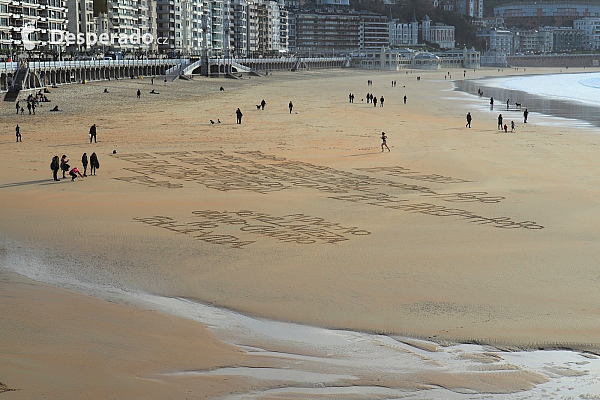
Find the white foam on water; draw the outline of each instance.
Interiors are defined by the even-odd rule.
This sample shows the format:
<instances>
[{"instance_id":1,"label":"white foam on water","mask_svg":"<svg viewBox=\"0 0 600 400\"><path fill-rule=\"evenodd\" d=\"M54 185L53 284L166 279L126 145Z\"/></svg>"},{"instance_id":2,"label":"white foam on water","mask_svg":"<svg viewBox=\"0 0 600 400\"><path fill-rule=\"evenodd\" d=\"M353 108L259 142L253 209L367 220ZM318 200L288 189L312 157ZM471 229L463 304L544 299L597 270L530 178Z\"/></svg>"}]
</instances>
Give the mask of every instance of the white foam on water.
<instances>
[{"instance_id":1,"label":"white foam on water","mask_svg":"<svg viewBox=\"0 0 600 400\"><path fill-rule=\"evenodd\" d=\"M583 73L569 74L565 74L539 75L523 76L515 77L493 78L479 81L482 85L517 90L528 93L583 103L596 106L600 106L600 73Z\"/></svg>"}]
</instances>

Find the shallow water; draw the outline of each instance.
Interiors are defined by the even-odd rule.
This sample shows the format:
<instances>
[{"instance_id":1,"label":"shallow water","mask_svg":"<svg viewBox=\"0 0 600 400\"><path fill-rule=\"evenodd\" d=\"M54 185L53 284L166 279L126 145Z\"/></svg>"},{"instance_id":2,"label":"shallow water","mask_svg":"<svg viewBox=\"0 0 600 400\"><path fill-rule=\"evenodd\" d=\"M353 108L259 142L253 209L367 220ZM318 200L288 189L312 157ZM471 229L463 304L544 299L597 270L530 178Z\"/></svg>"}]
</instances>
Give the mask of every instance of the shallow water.
<instances>
[{"instance_id":1,"label":"shallow water","mask_svg":"<svg viewBox=\"0 0 600 400\"><path fill-rule=\"evenodd\" d=\"M335 330L255 318L182 298L170 298L88 282L83 282L54 270L52 274L44 273L48 268L33 251L5 244L0 255L0 268L21 274L36 280L90 294L105 299L156 310L202 323L218 338L237 347L248 354L263 359L266 367L256 368L245 366L223 368L210 371L189 370L174 373L189 378L209 376L242 376L260 384L239 395L235 399L288 398L295 397L361 399L527 399L554 398L558 399L595 398L600 394L600 357L590 354L564 350L548 351L520 351L508 352L489 346L462 344L443 346L429 341L344 330ZM512 393L505 393L514 381L544 382L519 391L514 388Z\"/></svg>"},{"instance_id":2,"label":"shallow water","mask_svg":"<svg viewBox=\"0 0 600 400\"><path fill-rule=\"evenodd\" d=\"M484 95L480 97L482 107L490 109L490 97L494 98L494 111L503 113L506 119L513 119L519 123L523 123L523 112L526 108L530 113L528 122L537 123L532 113L538 113L556 117L570 119L568 125L576 127L584 127L590 124L596 127L600 127L600 89L590 87L590 81L580 80L581 81L565 80L565 75L549 75L544 83L539 83L540 87L539 91L535 93L535 85L520 85L515 77L509 78L497 78L470 80L459 80L454 82L455 89L478 97L478 89L482 90ZM552 92L543 91L541 87L548 86L562 87L564 90ZM597 91L599 102L594 103L590 93ZM506 102L510 98L510 107L507 111ZM514 89L521 86L528 91ZM514 103L521 103L522 107L517 107ZM588 86L584 86L582 82L587 82ZM578 92L585 93L578 97ZM545 94L536 94L541 92Z\"/></svg>"}]
</instances>

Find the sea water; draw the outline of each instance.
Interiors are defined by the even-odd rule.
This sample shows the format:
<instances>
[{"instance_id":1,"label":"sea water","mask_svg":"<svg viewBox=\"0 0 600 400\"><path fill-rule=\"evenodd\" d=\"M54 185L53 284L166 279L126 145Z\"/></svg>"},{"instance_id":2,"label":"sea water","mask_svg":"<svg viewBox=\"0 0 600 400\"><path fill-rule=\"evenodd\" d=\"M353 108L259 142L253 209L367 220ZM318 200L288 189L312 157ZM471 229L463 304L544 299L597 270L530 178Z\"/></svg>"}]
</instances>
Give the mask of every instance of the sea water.
<instances>
[{"instance_id":1,"label":"sea water","mask_svg":"<svg viewBox=\"0 0 600 400\"><path fill-rule=\"evenodd\" d=\"M505 114L516 122L523 122L523 112L526 108L530 114L528 123L557 124L583 128L600 127L600 73L563 73L559 74L503 77L455 81L455 89L474 95L481 99L480 110L488 110ZM490 97L494 97L494 109L490 110ZM478 90L483 91L483 96L478 96ZM556 120L550 117L559 117L561 121ZM509 99L509 109L505 106ZM545 118L538 118L537 115L543 115ZM520 102L521 106L515 104Z\"/></svg>"}]
</instances>

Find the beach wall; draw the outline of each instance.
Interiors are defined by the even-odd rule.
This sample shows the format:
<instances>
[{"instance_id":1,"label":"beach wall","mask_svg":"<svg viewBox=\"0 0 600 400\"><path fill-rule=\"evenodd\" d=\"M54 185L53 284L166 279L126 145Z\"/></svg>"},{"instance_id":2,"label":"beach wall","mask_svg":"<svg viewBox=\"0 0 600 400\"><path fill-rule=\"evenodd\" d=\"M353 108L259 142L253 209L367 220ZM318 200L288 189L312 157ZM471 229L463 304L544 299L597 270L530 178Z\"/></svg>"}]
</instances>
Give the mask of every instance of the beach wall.
<instances>
[{"instance_id":1,"label":"beach wall","mask_svg":"<svg viewBox=\"0 0 600 400\"><path fill-rule=\"evenodd\" d=\"M512 67L552 67L557 68L576 67L580 68L585 67L598 67L600 64L600 54L587 54L585 55L544 55L522 56L511 56L507 57L507 63Z\"/></svg>"}]
</instances>

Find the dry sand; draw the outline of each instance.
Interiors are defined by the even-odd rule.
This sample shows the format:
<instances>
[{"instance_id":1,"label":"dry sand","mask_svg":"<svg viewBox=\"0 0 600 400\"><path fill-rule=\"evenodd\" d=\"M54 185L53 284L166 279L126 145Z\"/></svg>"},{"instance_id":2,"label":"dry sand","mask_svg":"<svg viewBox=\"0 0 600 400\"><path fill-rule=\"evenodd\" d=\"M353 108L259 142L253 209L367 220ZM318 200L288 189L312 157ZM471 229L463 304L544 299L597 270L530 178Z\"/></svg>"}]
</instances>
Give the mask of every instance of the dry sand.
<instances>
[{"instance_id":1,"label":"dry sand","mask_svg":"<svg viewBox=\"0 0 600 400\"><path fill-rule=\"evenodd\" d=\"M1 268L65 287L81 283L139 290L157 295L187 297L259 316L323 326L412 336L443 341L472 341L518 347L566 347L599 350L598 237L600 214L597 146L600 138L590 130L569 128L566 124L551 124L533 110L525 126L518 110L503 114L518 123L516 134L496 131L496 113L486 109L487 100L452 91L442 72L386 73L349 70L327 70L272 75L243 81L200 79L151 86L149 79L64 86L49 95L63 111L51 114L44 105L35 116L14 116L14 104L3 104L0 173ZM10 350L0 352L0 358L27 364L27 355L19 356L37 340L17 333L20 323L46 338L35 353L61 350L50 338L64 333L42 328L42 320L22 317L14 308L33 309L38 302L78 302L78 310L49 309L48 314L77 326L71 316L98 312L110 318L110 324L85 320L85 328L109 341L117 331L121 346L132 346L149 361L139 370L124 362L110 368L111 353L102 353L103 374L125 375L125 380L161 370L187 368L195 348L178 347L169 365L158 365L164 354L148 354L147 343L186 342L185 335L206 335L193 323L91 299L71 300L76 295L37 285L27 300L23 279L3 274L2 288L17 293L1 299L2 338ZM53 183L49 166L52 156L66 154L75 166L81 167L81 153L98 153L101 166L96 176ZM12 388L43 379L36 368L11 369L0 361L0 381ZM214 358L195 368L234 364L244 355L199 336ZM148 325L177 325L175 341L167 330L137 342L137 331ZM67 335L65 341L79 357L86 357L86 339ZM385 98L385 106L375 108L362 101L368 91ZM89 144L87 133L92 122L98 125L98 144ZM386 131L391 152L380 153L380 131ZM52 368L54 357L32 357L40 366ZM467 73L467 79L499 73L484 70ZM20 124L24 143L14 143L14 127ZM473 129L464 128L466 111L473 113ZM234 124L237 106L244 112L243 125ZM263 98L268 102L264 112L255 109ZM527 73L550 73L558 71L527 69ZM348 104L349 92L355 93L355 104ZM142 88L142 99L135 99L136 88ZM152 394L154 385L138 389ZM294 102L294 113L289 114L288 101ZM147 94L154 87L161 95Z\"/></svg>"}]
</instances>

